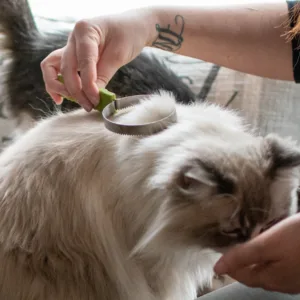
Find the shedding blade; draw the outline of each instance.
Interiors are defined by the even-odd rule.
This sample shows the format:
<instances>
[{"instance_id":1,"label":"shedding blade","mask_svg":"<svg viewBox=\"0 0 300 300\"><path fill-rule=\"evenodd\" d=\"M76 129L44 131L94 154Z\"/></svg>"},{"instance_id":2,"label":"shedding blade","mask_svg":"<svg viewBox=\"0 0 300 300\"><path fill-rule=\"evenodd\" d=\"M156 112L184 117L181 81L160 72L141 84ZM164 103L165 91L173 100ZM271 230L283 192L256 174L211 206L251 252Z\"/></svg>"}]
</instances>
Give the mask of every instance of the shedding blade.
<instances>
[{"instance_id":1,"label":"shedding blade","mask_svg":"<svg viewBox=\"0 0 300 300\"><path fill-rule=\"evenodd\" d=\"M177 122L177 115L175 107L170 113L168 113L160 119L148 123L132 125L118 123L116 116L119 113L125 113L131 108L136 105L140 103L142 99L149 98L150 95L137 95L124 97L117 99L115 94L105 89L99 89L99 103L94 109L102 113L102 115L105 127L110 131L121 135L134 136L138 138L143 136L147 136L155 134L160 132L166 129L171 125ZM64 84L63 76L58 74L58 80ZM65 97L62 95L65 98L71 101L76 102L76 100L70 97Z\"/></svg>"}]
</instances>

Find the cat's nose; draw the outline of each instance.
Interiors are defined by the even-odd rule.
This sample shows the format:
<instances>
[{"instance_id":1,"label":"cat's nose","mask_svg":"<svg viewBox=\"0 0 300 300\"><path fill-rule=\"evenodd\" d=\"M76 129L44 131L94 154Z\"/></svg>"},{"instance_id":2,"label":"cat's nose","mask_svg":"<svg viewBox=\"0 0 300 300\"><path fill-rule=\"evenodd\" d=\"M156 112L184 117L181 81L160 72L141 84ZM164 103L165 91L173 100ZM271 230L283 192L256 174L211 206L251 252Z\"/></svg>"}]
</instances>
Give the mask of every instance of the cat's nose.
<instances>
[{"instance_id":1,"label":"cat's nose","mask_svg":"<svg viewBox=\"0 0 300 300\"><path fill-rule=\"evenodd\" d=\"M239 243L240 242L245 242L249 240L250 238L251 240L251 230L247 228L243 228L245 229L241 230L238 236Z\"/></svg>"}]
</instances>

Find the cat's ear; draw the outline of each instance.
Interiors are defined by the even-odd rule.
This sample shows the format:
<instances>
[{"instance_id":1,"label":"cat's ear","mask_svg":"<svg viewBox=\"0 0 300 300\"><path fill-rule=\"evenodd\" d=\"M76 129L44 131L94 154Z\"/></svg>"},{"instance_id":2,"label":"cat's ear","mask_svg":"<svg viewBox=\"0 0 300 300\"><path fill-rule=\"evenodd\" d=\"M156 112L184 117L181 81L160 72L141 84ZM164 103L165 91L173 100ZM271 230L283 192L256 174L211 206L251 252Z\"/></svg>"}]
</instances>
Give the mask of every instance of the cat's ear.
<instances>
[{"instance_id":1,"label":"cat's ear","mask_svg":"<svg viewBox=\"0 0 300 300\"><path fill-rule=\"evenodd\" d=\"M212 179L209 173L198 165L198 164L194 165L186 166L180 171L177 181L177 183L178 187L184 191L194 191L200 188L204 185L207 186L212 187L216 186L216 184Z\"/></svg>"},{"instance_id":2,"label":"cat's ear","mask_svg":"<svg viewBox=\"0 0 300 300\"><path fill-rule=\"evenodd\" d=\"M271 160L271 164L273 169L287 168L291 168L300 166L300 150L299 146L297 146L295 142L288 138L282 138L274 134L269 134L264 138L265 146L265 153L267 158Z\"/></svg>"},{"instance_id":3,"label":"cat's ear","mask_svg":"<svg viewBox=\"0 0 300 300\"><path fill-rule=\"evenodd\" d=\"M233 193L234 188L234 184L233 180L226 175L221 172L214 164L197 160L193 160L190 164L182 168L177 179L177 185L180 189L182 191L193 193L205 188L214 189L216 193L229 194Z\"/></svg>"}]
</instances>

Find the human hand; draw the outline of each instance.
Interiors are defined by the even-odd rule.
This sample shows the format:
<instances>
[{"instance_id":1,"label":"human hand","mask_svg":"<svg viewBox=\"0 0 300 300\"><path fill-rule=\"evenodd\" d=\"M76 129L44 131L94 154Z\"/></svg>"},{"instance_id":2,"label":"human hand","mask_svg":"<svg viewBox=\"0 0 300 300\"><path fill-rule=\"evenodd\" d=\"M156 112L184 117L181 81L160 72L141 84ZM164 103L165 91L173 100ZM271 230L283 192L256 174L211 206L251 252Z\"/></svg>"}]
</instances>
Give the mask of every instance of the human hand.
<instances>
[{"instance_id":1,"label":"human hand","mask_svg":"<svg viewBox=\"0 0 300 300\"><path fill-rule=\"evenodd\" d=\"M87 111L91 111L93 107L97 105L99 101L99 88L105 87L118 69L133 60L154 37L153 35L155 27L150 21L152 17L151 13L146 10L136 10L117 15L100 17L87 20L83 20L76 23L74 28L70 35L66 46L51 53L42 61L41 66L45 83L46 90L56 103L61 103L62 99L61 95L75 98L82 107ZM60 72L64 79L64 84L60 83L56 78Z\"/></svg>"},{"instance_id":2,"label":"human hand","mask_svg":"<svg viewBox=\"0 0 300 300\"><path fill-rule=\"evenodd\" d=\"M223 255L217 263L214 269L218 275L227 274L234 279L250 287L258 287L267 290L293 294L300 293L300 233L300 214L289 217L275 225L250 241L233 248Z\"/></svg>"}]
</instances>

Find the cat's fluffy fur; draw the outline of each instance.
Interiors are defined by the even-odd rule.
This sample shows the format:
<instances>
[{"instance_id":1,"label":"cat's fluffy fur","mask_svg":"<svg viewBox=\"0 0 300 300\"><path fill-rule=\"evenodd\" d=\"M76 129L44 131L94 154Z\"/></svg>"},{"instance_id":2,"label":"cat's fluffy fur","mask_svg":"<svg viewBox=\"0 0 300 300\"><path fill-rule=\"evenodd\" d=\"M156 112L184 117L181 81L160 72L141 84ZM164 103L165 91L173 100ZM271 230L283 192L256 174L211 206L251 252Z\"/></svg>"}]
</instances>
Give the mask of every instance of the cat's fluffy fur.
<instances>
[{"instance_id":1,"label":"cat's fluffy fur","mask_svg":"<svg viewBox=\"0 0 300 300\"><path fill-rule=\"evenodd\" d=\"M0 158L0 298L7 300L63 300L67 299L82 300L168 300L191 300L196 298L198 288L204 287L211 282L212 266L216 259L213 249L222 251L235 244L249 239L257 229L263 229L271 221L296 213L296 189L299 183L297 167L300 163L300 151L293 143L275 136L257 137L245 128L238 116L215 105L201 104L186 106L176 104L178 121L167 129L157 134L146 137L134 137L117 135L105 129L98 112L87 113L82 110L54 116L44 120L3 151ZM151 120L169 111L175 103L173 95L162 91L134 108L126 115L120 117L125 123L138 123Z\"/></svg>"},{"instance_id":2,"label":"cat's fluffy fur","mask_svg":"<svg viewBox=\"0 0 300 300\"><path fill-rule=\"evenodd\" d=\"M54 50L64 47L70 32L66 30L47 32L41 32L36 25L27 0L0 0L0 34L3 33L0 43L0 57L7 57L5 64L0 67L0 98L4 106L4 111L7 117L12 118L16 121L16 134L24 132L33 125L35 121L53 114L58 110L67 111L80 108L76 103L69 101L64 101L62 106L57 106L46 92L40 65L43 59ZM126 96L152 93L162 89L170 91L175 95L177 101L181 103L189 103L195 100L194 95L187 85L171 70L157 58L142 52L136 59L119 69L106 87L119 96Z\"/></svg>"}]
</instances>

